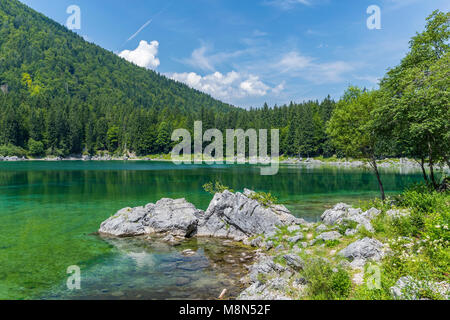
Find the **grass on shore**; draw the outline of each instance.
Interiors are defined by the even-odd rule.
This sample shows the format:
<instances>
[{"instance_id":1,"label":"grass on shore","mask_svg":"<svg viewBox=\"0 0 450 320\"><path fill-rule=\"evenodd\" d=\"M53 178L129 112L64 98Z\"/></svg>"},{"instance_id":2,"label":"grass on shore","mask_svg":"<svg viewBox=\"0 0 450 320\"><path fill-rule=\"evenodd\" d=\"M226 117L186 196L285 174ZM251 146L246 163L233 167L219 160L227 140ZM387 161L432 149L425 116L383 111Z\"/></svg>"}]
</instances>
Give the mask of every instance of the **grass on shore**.
<instances>
[{"instance_id":1,"label":"grass on shore","mask_svg":"<svg viewBox=\"0 0 450 320\"><path fill-rule=\"evenodd\" d=\"M449 282L450 268L450 233L448 229L450 217L450 192L437 192L421 185L416 186L385 202L377 200L361 203L361 208L365 210L374 207L382 211L372 222L375 232L372 233L361 227L355 235L345 237L345 230L352 229L351 225L335 228L343 237L338 241L316 241L314 245L303 248L301 244L293 245L286 240L294 235L302 234L305 242L315 238L317 225L301 229L298 233L290 232L285 228L280 228L277 234L268 240L273 241L274 247L281 245L298 255L305 261L305 268L297 275L309 282L305 292L299 292L291 287L288 291L291 297L299 299L329 299L386 300L393 299L390 288L402 277L409 276L419 283ZM337 254L343 249L353 242L364 237L375 238L387 246L387 254L383 261L367 263L363 271L349 268L347 260ZM432 299L446 299L426 286L420 289L419 298ZM283 265L283 255L272 249L269 253L275 256L274 261ZM379 272L379 286L374 287L372 283L374 272ZM393 216L386 213L390 210L398 210L404 215ZM360 283L356 284L350 279L360 276Z\"/></svg>"}]
</instances>

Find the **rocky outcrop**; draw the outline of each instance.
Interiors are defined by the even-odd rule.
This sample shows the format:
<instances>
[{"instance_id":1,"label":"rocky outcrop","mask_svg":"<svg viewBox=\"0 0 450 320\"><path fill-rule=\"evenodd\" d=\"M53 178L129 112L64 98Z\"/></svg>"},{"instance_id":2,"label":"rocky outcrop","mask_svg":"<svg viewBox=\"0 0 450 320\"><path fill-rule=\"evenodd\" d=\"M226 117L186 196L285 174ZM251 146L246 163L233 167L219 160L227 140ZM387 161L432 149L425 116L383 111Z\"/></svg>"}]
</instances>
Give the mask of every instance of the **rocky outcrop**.
<instances>
[{"instance_id":1,"label":"rocky outcrop","mask_svg":"<svg viewBox=\"0 0 450 320\"><path fill-rule=\"evenodd\" d=\"M25 157L22 157L20 158L16 156L4 156L6 157L0 156L0 161L7 161L11 162L22 161L26 160Z\"/></svg>"},{"instance_id":2,"label":"rocky outcrop","mask_svg":"<svg viewBox=\"0 0 450 320\"><path fill-rule=\"evenodd\" d=\"M381 211L375 208L371 208L370 210L364 212L360 209L351 208L351 206L344 203L339 203L332 209L327 210L322 214L321 219L325 225L329 225L342 224L347 221L351 221L356 222L358 228L364 227L366 229L371 232L375 232L370 221L381 213Z\"/></svg>"},{"instance_id":3,"label":"rocky outcrop","mask_svg":"<svg viewBox=\"0 0 450 320\"><path fill-rule=\"evenodd\" d=\"M237 298L237 300L285 300L293 300L285 295L284 291L288 284L286 279L280 277L278 278L271 279L264 283L259 281L256 282L242 292Z\"/></svg>"},{"instance_id":4,"label":"rocky outcrop","mask_svg":"<svg viewBox=\"0 0 450 320\"><path fill-rule=\"evenodd\" d=\"M320 240L329 241L339 240L342 236L339 232L335 231L330 231L332 232L325 232L321 234L316 237L316 240Z\"/></svg>"},{"instance_id":5,"label":"rocky outcrop","mask_svg":"<svg viewBox=\"0 0 450 320\"><path fill-rule=\"evenodd\" d=\"M305 265L305 263L298 255L292 254L287 254L283 256L288 266L289 266L295 270L298 271L303 269Z\"/></svg>"},{"instance_id":6,"label":"rocky outcrop","mask_svg":"<svg viewBox=\"0 0 450 320\"><path fill-rule=\"evenodd\" d=\"M202 215L202 211L195 208L195 206L183 199L163 199L154 204L148 204L144 207L129 208L125 208L119 211L113 216L101 224L99 231L102 234L124 237L158 233L163 234L167 233L173 236L186 237L190 237L194 235L197 229L198 221L198 217Z\"/></svg>"},{"instance_id":7,"label":"rocky outcrop","mask_svg":"<svg viewBox=\"0 0 450 320\"><path fill-rule=\"evenodd\" d=\"M249 272L247 277L242 279L242 282L247 283L253 283L258 281L261 276L276 275L286 271L286 268L277 263L275 263L271 257L265 256L260 256L257 262L249 267Z\"/></svg>"},{"instance_id":8,"label":"rocky outcrop","mask_svg":"<svg viewBox=\"0 0 450 320\"><path fill-rule=\"evenodd\" d=\"M255 263L249 267L249 271L248 275L241 279L241 282L250 285L238 296L237 300L292 300L286 294L286 289L288 286L288 281L287 279L290 274L288 268L274 262L272 257L261 255ZM298 264L299 262L297 259L293 258L293 263ZM302 260L298 257L300 261Z\"/></svg>"},{"instance_id":9,"label":"rocky outcrop","mask_svg":"<svg viewBox=\"0 0 450 320\"><path fill-rule=\"evenodd\" d=\"M101 224L99 233L122 237L156 233L162 233L173 236L186 237L196 236L225 238L240 241L259 235L270 235L276 232L277 227L286 226L296 226L304 221L296 218L282 205L273 205L265 206L250 197L252 192L246 189L244 193L233 193L226 191L215 195L206 212L197 209L190 203L183 199L174 200L170 199L163 199L154 204L149 204L144 207L128 208L123 209ZM257 246L262 245L262 241L255 239L252 245Z\"/></svg>"},{"instance_id":10,"label":"rocky outcrop","mask_svg":"<svg viewBox=\"0 0 450 320\"><path fill-rule=\"evenodd\" d=\"M450 297L450 286L447 282L443 281L438 283L429 281L420 281L416 280L409 276L400 278L397 282L396 285L390 288L391 294L394 299L401 300L407 300L430 299L444 299L448 300Z\"/></svg>"},{"instance_id":11,"label":"rocky outcrop","mask_svg":"<svg viewBox=\"0 0 450 320\"><path fill-rule=\"evenodd\" d=\"M362 267L367 260L379 261L384 257L383 244L377 240L367 237L352 243L344 249L339 252L339 255L343 256L351 260L353 260L352 267Z\"/></svg>"},{"instance_id":12,"label":"rocky outcrop","mask_svg":"<svg viewBox=\"0 0 450 320\"><path fill-rule=\"evenodd\" d=\"M267 236L275 233L277 227L288 226L302 223L302 221L294 217L287 208L281 205L273 205L265 206L256 200L250 198L253 191L245 190L244 193L233 193L226 191L215 195L204 215L199 217L199 222L197 232L197 236L215 237L228 238L236 240L243 240L249 237L263 234Z\"/></svg>"}]
</instances>

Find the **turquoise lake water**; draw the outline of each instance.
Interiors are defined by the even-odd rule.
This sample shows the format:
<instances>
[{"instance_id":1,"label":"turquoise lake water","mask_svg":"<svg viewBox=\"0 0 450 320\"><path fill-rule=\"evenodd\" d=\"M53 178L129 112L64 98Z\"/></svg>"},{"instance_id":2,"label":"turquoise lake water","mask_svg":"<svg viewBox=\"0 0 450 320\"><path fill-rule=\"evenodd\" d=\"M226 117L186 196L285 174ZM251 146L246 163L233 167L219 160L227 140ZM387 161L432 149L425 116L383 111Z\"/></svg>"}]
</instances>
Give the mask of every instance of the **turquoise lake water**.
<instances>
[{"instance_id":1,"label":"turquoise lake water","mask_svg":"<svg viewBox=\"0 0 450 320\"><path fill-rule=\"evenodd\" d=\"M224 265L223 259L236 259L245 251L225 246L219 241L190 240L179 247L170 247L156 240L134 239L103 239L95 234L101 222L123 207L144 205L164 197L185 198L201 209L206 209L212 197L201 188L204 183L218 180L237 191L247 188L272 193L296 215L310 221L317 221L323 211L338 202L353 203L378 196L378 186L375 178L369 170L357 168L315 167L283 165L276 176L261 176L258 166L242 165L231 166L185 165L177 166L168 162L97 162L66 161L60 162L0 162L0 299L182 299L213 298L218 296L222 288L230 288L230 295L239 293L237 282L242 272L242 266ZM383 169L382 176L388 194L398 193L406 187L422 180L420 172L395 169ZM81 290L68 291L66 285L67 267L75 264L81 268ZM199 253L193 257L185 257L180 252L187 248L193 248Z\"/></svg>"}]
</instances>

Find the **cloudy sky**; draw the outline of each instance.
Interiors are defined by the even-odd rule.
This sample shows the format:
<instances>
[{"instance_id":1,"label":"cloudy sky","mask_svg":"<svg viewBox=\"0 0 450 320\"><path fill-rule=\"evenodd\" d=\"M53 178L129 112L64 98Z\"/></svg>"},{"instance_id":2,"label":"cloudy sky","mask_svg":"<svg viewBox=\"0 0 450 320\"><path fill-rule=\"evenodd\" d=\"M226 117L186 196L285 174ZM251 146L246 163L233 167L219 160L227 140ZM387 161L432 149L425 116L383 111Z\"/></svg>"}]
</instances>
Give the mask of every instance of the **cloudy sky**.
<instances>
[{"instance_id":1,"label":"cloudy sky","mask_svg":"<svg viewBox=\"0 0 450 320\"><path fill-rule=\"evenodd\" d=\"M71 5L77 5L81 11L81 30L74 30L89 41L99 45L142 67L151 69L203 91L221 100L241 107L260 106L265 102L271 105L311 99L321 99L329 94L338 99L347 86L351 84L370 88L375 87L387 68L397 65L407 50L409 38L424 27L426 17L435 9L450 11L450 2L446 0L201 0L110 0L106 1L78 0L20 0L26 4L65 25L69 15L66 9ZM370 30L367 26L367 8L376 4L381 10L381 29Z\"/></svg>"}]
</instances>

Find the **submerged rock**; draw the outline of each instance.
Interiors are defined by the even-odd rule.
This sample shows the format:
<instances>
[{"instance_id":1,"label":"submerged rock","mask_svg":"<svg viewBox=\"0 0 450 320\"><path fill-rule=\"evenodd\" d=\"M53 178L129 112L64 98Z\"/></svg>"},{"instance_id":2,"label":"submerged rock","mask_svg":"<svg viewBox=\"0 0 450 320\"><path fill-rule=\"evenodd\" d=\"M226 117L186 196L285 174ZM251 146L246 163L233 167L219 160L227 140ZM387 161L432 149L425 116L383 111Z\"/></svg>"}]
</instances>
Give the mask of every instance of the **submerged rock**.
<instances>
[{"instance_id":1,"label":"submerged rock","mask_svg":"<svg viewBox=\"0 0 450 320\"><path fill-rule=\"evenodd\" d=\"M144 207L126 208L119 211L113 216L100 225L99 233L109 235L124 237L158 233L162 234L166 233L173 236L190 237L194 235L196 231L198 222L197 216L201 216L202 211L195 208L195 206L183 199L163 199L154 204L149 204Z\"/></svg>"}]
</instances>

